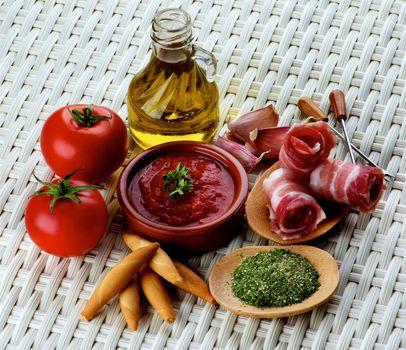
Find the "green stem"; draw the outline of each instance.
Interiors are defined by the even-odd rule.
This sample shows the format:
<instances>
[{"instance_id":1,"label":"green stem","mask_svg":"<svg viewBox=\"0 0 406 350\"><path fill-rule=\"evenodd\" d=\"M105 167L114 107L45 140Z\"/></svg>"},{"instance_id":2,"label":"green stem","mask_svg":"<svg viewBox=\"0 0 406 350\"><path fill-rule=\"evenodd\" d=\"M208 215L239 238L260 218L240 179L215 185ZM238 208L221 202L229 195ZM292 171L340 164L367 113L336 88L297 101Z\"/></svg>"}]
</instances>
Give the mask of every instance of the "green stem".
<instances>
[{"instance_id":1,"label":"green stem","mask_svg":"<svg viewBox=\"0 0 406 350\"><path fill-rule=\"evenodd\" d=\"M70 186L70 180L71 176L75 174L79 170L75 170L69 174L64 177L63 179L59 179L57 184L50 182L44 182L34 175L34 177L38 182L44 186L48 187L48 189L42 189L37 191L32 194L32 196L45 195L49 195L53 196L50 203L50 211L52 215L53 213L54 205L58 200L63 199L68 199L72 200L78 204L81 204L80 198L75 194L82 191L94 189L99 189L103 187L96 185L92 185Z\"/></svg>"},{"instance_id":2,"label":"green stem","mask_svg":"<svg viewBox=\"0 0 406 350\"><path fill-rule=\"evenodd\" d=\"M84 126L88 127L92 126L96 123L101 120L105 120L112 119L112 116L106 116L94 115L93 111L94 107L91 103L90 105L83 107L82 111L76 108L72 110L68 109L71 115L73 120L80 126Z\"/></svg>"}]
</instances>

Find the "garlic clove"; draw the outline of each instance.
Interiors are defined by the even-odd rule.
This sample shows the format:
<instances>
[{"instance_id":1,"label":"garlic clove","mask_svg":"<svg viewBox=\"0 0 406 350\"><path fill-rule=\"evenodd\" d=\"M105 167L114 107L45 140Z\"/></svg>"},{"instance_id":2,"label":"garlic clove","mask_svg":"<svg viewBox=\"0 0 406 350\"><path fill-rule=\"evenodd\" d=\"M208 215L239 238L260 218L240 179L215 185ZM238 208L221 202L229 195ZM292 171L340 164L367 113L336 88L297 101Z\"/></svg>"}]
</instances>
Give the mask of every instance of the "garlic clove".
<instances>
[{"instance_id":1,"label":"garlic clove","mask_svg":"<svg viewBox=\"0 0 406 350\"><path fill-rule=\"evenodd\" d=\"M276 127L278 123L279 119L279 115L276 111L273 105L269 105L265 107L248 113L247 113L232 121L228 123L228 127L234 137L235 137L242 141L249 142L249 135L251 131L255 129L260 128Z\"/></svg>"},{"instance_id":2,"label":"garlic clove","mask_svg":"<svg viewBox=\"0 0 406 350\"><path fill-rule=\"evenodd\" d=\"M235 137L231 132L232 131L228 131L224 133L223 137L227 139L228 140L233 141L239 143L241 143L241 140Z\"/></svg>"},{"instance_id":3,"label":"garlic clove","mask_svg":"<svg viewBox=\"0 0 406 350\"><path fill-rule=\"evenodd\" d=\"M250 172L254 168L256 164L258 164L265 155L266 154L262 154L258 157L251 153L247 148L240 144L236 142L230 140L222 136L219 136L215 144L216 145L221 148L228 152L232 155L237 158L247 172Z\"/></svg>"},{"instance_id":4,"label":"garlic clove","mask_svg":"<svg viewBox=\"0 0 406 350\"><path fill-rule=\"evenodd\" d=\"M279 152L283 144L286 135L290 128L291 127L285 126L280 127L272 127L256 129L252 130L249 134L249 143L255 151L256 154L261 154L265 152L267 153L263 157L270 159L277 159L279 156Z\"/></svg>"},{"instance_id":5,"label":"garlic clove","mask_svg":"<svg viewBox=\"0 0 406 350\"><path fill-rule=\"evenodd\" d=\"M256 150L254 148L250 143L246 142L244 145L245 148L249 151L255 155L258 155Z\"/></svg>"}]
</instances>

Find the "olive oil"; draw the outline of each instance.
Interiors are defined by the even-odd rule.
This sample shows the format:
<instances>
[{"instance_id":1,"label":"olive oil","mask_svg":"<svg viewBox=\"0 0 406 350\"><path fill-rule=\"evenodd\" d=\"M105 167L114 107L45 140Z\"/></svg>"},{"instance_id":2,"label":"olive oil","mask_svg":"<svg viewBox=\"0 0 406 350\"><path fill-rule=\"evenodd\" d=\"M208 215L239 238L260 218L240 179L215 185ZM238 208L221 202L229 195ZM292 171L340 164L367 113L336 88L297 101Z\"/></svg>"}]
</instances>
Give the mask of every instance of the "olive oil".
<instances>
[{"instance_id":1,"label":"olive oil","mask_svg":"<svg viewBox=\"0 0 406 350\"><path fill-rule=\"evenodd\" d=\"M210 65L211 54L197 47L191 43L191 30L190 17L183 11L176 8L162 11L156 15L152 28L153 50L151 59L143 70L134 76L129 87L128 96L129 127L132 136L141 148L145 149L161 143L178 140L189 140L209 142L214 135L218 127L219 113L219 97L217 87L213 79L207 79L207 71L200 67L197 62L200 52L207 56L202 59L206 65Z\"/></svg>"},{"instance_id":2,"label":"olive oil","mask_svg":"<svg viewBox=\"0 0 406 350\"><path fill-rule=\"evenodd\" d=\"M210 141L217 129L219 113L218 108L218 92L215 83L208 82L203 71L194 60L188 59L180 63L167 63L153 57L146 68L132 79L128 93L128 101L130 129L132 135L138 144L144 149L164 142L180 140Z\"/></svg>"}]
</instances>

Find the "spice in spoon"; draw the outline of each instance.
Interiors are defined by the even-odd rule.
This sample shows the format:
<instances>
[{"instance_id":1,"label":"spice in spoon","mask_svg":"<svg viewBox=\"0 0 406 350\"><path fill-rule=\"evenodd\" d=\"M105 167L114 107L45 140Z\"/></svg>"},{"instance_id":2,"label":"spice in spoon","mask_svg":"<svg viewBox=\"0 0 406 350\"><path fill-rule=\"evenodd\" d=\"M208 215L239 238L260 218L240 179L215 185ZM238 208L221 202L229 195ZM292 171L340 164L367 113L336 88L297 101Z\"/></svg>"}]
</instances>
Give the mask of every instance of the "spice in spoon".
<instances>
[{"instance_id":1,"label":"spice in spoon","mask_svg":"<svg viewBox=\"0 0 406 350\"><path fill-rule=\"evenodd\" d=\"M299 303L314 293L320 287L319 274L307 259L300 255L285 249L275 249L267 252L261 252L246 258L236 269L233 274L232 286L232 290L235 296L245 303L249 305L261 308L274 307L281 307Z\"/></svg>"}]
</instances>

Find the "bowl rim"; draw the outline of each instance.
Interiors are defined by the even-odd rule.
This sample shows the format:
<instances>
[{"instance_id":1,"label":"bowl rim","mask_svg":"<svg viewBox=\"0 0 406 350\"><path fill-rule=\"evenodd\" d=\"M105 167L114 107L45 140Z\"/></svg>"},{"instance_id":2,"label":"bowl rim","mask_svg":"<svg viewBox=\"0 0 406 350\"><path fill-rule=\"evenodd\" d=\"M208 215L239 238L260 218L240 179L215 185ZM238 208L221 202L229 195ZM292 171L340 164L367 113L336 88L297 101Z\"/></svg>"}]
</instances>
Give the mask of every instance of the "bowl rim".
<instances>
[{"instance_id":1,"label":"bowl rim","mask_svg":"<svg viewBox=\"0 0 406 350\"><path fill-rule=\"evenodd\" d=\"M237 213L242 207L245 208L245 204L248 194L248 177L246 172L242 165L234 156L215 145L198 141L172 141L152 147L142 152L132 159L126 166L119 177L117 189L118 198L123 210L127 210L133 218L145 225L159 231L161 235L170 236L176 234L184 236L203 234L222 224ZM187 226L172 226L152 221L140 214L133 205L128 192L129 186L135 174L132 177L131 174L140 163L145 162L136 173L152 161L161 155L172 154L169 150L183 146L186 150L182 153L199 153L209 157L221 163L224 168L229 172L237 188L235 194L233 203L222 215L207 223ZM235 168L235 175L230 171L229 164L225 164L224 160L213 155L219 155L223 158L227 159ZM186 146L193 147L193 149L188 150Z\"/></svg>"}]
</instances>

